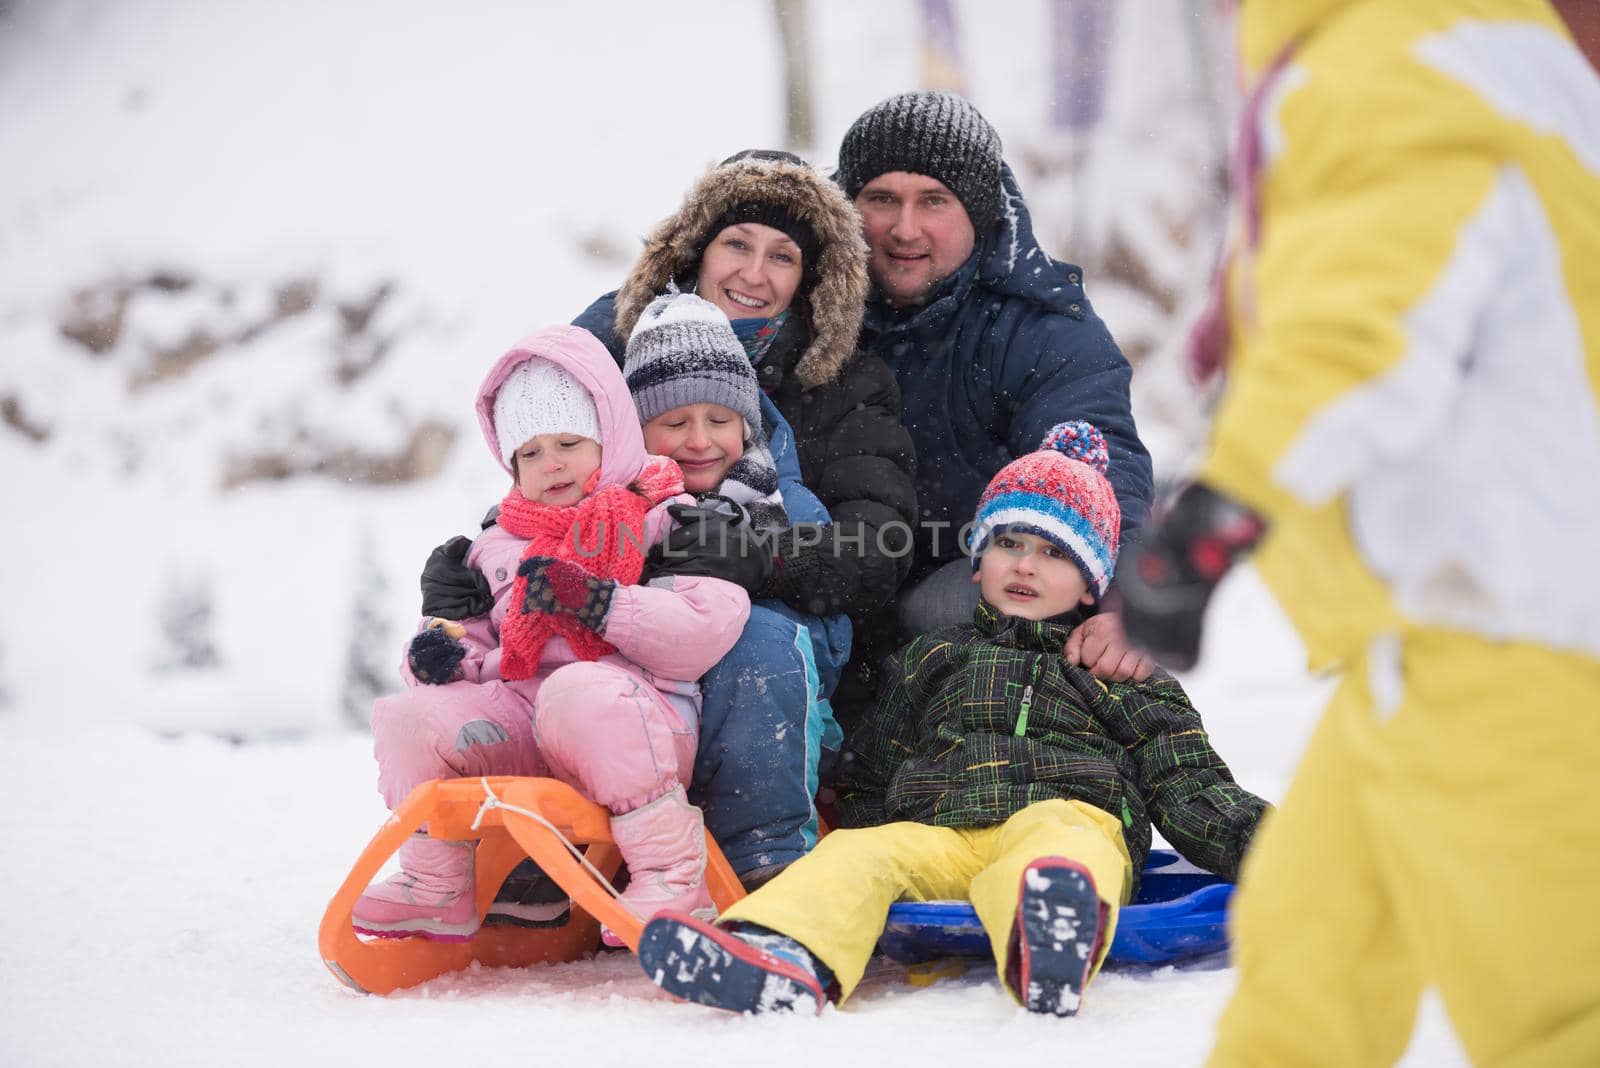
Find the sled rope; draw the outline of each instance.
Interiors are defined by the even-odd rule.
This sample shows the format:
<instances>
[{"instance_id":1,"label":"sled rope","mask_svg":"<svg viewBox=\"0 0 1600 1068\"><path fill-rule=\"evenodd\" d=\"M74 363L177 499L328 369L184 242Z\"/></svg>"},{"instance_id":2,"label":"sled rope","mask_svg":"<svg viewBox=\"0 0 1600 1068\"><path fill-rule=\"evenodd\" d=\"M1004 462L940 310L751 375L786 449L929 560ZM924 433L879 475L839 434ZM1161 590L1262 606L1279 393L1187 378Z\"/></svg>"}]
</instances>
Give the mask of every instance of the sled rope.
<instances>
[{"instance_id":1,"label":"sled rope","mask_svg":"<svg viewBox=\"0 0 1600 1068\"><path fill-rule=\"evenodd\" d=\"M591 864L583 853L552 823L539 813L501 801L492 789L486 777L481 777L480 782L485 793L485 798L470 826L470 830L478 830L484 817L489 811L498 808L527 817L549 830L588 873L615 898L620 898L620 894L603 874Z\"/></svg>"}]
</instances>

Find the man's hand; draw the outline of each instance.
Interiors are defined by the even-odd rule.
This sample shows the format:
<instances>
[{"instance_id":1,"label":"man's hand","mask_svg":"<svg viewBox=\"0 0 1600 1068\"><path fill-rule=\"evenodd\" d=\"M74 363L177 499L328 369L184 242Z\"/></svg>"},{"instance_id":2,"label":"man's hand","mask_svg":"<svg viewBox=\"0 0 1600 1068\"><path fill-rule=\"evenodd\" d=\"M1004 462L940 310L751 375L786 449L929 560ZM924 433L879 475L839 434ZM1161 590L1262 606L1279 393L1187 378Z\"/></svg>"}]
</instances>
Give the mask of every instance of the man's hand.
<instances>
[{"instance_id":1,"label":"man's hand","mask_svg":"<svg viewBox=\"0 0 1600 1068\"><path fill-rule=\"evenodd\" d=\"M699 506L669 505L668 511L680 524L668 534L663 545L652 548L648 564L649 576L711 577L729 581L744 588L753 598L759 596L771 581L777 566L777 534L764 536L749 525L742 513L730 515L727 511Z\"/></svg>"},{"instance_id":2,"label":"man's hand","mask_svg":"<svg viewBox=\"0 0 1600 1068\"><path fill-rule=\"evenodd\" d=\"M1265 533L1265 523L1259 515L1199 482L1186 487L1157 520L1142 542L1133 547L1118 565L1115 589L1128 637L1167 666L1181 671L1197 663L1204 612L1218 583L1235 562L1250 551Z\"/></svg>"},{"instance_id":3,"label":"man's hand","mask_svg":"<svg viewBox=\"0 0 1600 1068\"><path fill-rule=\"evenodd\" d=\"M1106 682L1145 681L1156 667L1154 658L1148 653L1133 646L1124 632L1120 615L1114 612L1102 612L1085 620L1073 629L1063 648L1063 656L1070 663L1085 667L1098 678Z\"/></svg>"},{"instance_id":4,"label":"man's hand","mask_svg":"<svg viewBox=\"0 0 1600 1068\"><path fill-rule=\"evenodd\" d=\"M457 536L432 550L421 574L422 615L449 619L462 619L489 614L493 601L488 581L482 573L464 563L472 542L467 537Z\"/></svg>"}]
</instances>

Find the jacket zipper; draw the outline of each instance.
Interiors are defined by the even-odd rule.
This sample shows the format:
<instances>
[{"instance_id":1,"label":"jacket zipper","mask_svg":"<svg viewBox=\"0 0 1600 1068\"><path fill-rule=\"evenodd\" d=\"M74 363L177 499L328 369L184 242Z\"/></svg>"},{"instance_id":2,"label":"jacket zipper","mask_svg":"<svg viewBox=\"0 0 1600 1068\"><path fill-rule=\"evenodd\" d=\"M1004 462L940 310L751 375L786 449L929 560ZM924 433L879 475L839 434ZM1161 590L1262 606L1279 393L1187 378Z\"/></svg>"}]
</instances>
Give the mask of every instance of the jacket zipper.
<instances>
[{"instance_id":1,"label":"jacket zipper","mask_svg":"<svg viewBox=\"0 0 1600 1068\"><path fill-rule=\"evenodd\" d=\"M1029 679L1022 694L1020 711L1014 731L1014 737L1020 737L1025 736L1034 687L1034 683L1037 679L1042 663L1042 658L1036 658L1032 662Z\"/></svg>"}]
</instances>

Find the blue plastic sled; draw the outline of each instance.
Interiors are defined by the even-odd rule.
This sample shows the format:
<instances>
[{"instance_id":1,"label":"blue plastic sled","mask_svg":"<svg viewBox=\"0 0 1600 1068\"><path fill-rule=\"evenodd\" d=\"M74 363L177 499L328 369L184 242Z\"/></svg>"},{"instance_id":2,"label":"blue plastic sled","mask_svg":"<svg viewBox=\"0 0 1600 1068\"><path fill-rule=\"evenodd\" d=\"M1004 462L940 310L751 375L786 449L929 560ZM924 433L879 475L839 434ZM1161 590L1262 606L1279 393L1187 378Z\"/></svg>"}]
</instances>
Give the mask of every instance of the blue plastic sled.
<instances>
[{"instance_id":1,"label":"blue plastic sled","mask_svg":"<svg viewBox=\"0 0 1600 1068\"><path fill-rule=\"evenodd\" d=\"M1107 962L1152 964L1227 950L1226 915L1234 885L1192 865L1171 850L1151 850L1135 900L1120 911L1115 938L1107 955ZM891 906L879 947L888 957L908 964L950 956L990 957L989 941L970 903L963 901L900 902Z\"/></svg>"}]
</instances>

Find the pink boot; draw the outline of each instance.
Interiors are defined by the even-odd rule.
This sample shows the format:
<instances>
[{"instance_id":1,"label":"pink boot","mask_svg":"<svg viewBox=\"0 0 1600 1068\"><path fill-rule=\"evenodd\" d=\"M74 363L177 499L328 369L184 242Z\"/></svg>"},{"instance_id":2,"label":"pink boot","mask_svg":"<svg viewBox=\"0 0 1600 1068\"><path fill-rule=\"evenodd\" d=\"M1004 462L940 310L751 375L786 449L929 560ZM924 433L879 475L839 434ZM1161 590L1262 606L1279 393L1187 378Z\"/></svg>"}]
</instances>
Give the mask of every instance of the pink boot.
<instances>
[{"instance_id":1,"label":"pink boot","mask_svg":"<svg viewBox=\"0 0 1600 1068\"><path fill-rule=\"evenodd\" d=\"M630 873L630 883L619 900L645 923L659 912L669 909L695 915L710 921L716 914L705 879L707 859L702 813L688 802L682 785L630 813L611 818L611 832Z\"/></svg>"},{"instance_id":2,"label":"pink boot","mask_svg":"<svg viewBox=\"0 0 1600 1068\"><path fill-rule=\"evenodd\" d=\"M354 928L359 933L383 938L419 937L438 942L463 942L471 940L481 924L475 905L475 843L435 839L419 830L398 851L401 872L368 887L353 908Z\"/></svg>"}]
</instances>

